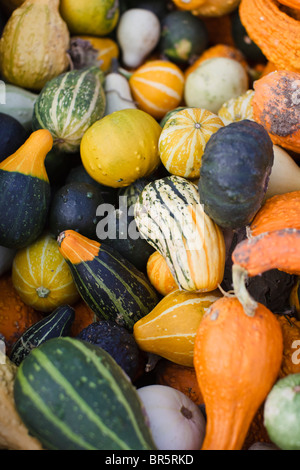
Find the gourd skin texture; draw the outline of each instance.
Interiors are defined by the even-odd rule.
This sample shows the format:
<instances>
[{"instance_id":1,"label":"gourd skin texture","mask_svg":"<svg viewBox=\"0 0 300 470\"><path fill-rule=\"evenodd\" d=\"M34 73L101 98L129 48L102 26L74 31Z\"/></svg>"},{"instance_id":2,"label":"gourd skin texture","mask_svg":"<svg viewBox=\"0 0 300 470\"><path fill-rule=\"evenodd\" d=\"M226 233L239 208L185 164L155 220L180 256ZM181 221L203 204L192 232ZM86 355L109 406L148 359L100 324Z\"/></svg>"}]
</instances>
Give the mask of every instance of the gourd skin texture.
<instances>
[{"instance_id":1,"label":"gourd skin texture","mask_svg":"<svg viewBox=\"0 0 300 470\"><path fill-rule=\"evenodd\" d=\"M69 62L66 52L69 46L70 38L69 32L67 26L60 16L58 10L59 0L26 0L24 4L14 11L5 28L0 43L0 56L1 72L5 80L15 85L35 91L40 91L49 80L57 76L67 70Z\"/></svg>"},{"instance_id":2,"label":"gourd skin texture","mask_svg":"<svg viewBox=\"0 0 300 470\"><path fill-rule=\"evenodd\" d=\"M246 29L249 36L258 46L270 62L274 63L278 69L300 72L300 62L299 58L300 42L300 22L287 14L279 8L277 0L242 0L239 9L240 18L242 23ZM297 1L297 7L299 10L299 5Z\"/></svg>"},{"instance_id":3,"label":"gourd skin texture","mask_svg":"<svg viewBox=\"0 0 300 470\"><path fill-rule=\"evenodd\" d=\"M249 428L255 414L273 385L278 375L282 359L283 344L281 329L273 313L261 304L257 308L255 316L251 318L247 316L237 298L225 297L216 301L208 313L201 321L195 341L194 364L199 385L205 402L207 418L207 431L202 450L241 450Z\"/></svg>"}]
</instances>

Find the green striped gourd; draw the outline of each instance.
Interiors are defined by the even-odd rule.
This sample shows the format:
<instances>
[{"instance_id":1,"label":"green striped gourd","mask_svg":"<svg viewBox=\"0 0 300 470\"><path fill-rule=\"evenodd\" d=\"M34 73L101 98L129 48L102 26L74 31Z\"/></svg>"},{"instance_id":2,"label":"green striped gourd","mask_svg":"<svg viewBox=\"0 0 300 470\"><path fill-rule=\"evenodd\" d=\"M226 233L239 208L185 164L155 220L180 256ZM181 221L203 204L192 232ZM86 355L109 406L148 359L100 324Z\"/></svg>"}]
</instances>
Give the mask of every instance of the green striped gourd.
<instances>
[{"instance_id":1,"label":"green striped gourd","mask_svg":"<svg viewBox=\"0 0 300 470\"><path fill-rule=\"evenodd\" d=\"M165 259L178 286L182 289L189 291L214 291L223 280L225 262L225 245L223 233L219 227L206 215L202 206L197 188L194 184L179 176L170 176L150 183L143 190L135 206L135 220L140 233Z\"/></svg>"},{"instance_id":2,"label":"green striped gourd","mask_svg":"<svg viewBox=\"0 0 300 470\"><path fill-rule=\"evenodd\" d=\"M8 248L19 249L27 246L33 242L43 231L46 221L50 203L51 194L49 181L44 162L47 154L51 149L53 144L53 140L51 134L46 130L41 130L33 132L23 145L12 155L0 163L0 205L1 209L0 230L0 245Z\"/></svg>"},{"instance_id":3,"label":"green striped gourd","mask_svg":"<svg viewBox=\"0 0 300 470\"><path fill-rule=\"evenodd\" d=\"M150 312L159 301L155 290L145 276L115 250L109 246L91 240L72 230L67 230L59 235L58 240L59 250L65 259L70 268L74 281L81 296L86 303L94 312L100 320L111 320L131 331L135 322Z\"/></svg>"},{"instance_id":4,"label":"green striped gourd","mask_svg":"<svg viewBox=\"0 0 300 470\"><path fill-rule=\"evenodd\" d=\"M81 140L87 129L104 115L106 99L103 86L104 74L99 68L94 66L83 70L73 70L59 76L48 82L42 90L37 99L34 108L32 125L34 129L44 128L50 131L54 140L54 148L62 152L70 153L74 153L79 150Z\"/></svg>"},{"instance_id":5,"label":"green striped gourd","mask_svg":"<svg viewBox=\"0 0 300 470\"><path fill-rule=\"evenodd\" d=\"M48 341L33 350L19 366L14 385L14 397L17 410L29 432L39 440L46 450L154 450L155 446L145 419L140 401L135 388L111 355L101 348L75 338L56 338Z\"/></svg>"},{"instance_id":6,"label":"green striped gourd","mask_svg":"<svg viewBox=\"0 0 300 470\"><path fill-rule=\"evenodd\" d=\"M71 331L71 327L75 318L75 311L70 305L65 305L57 308L51 314L46 316L36 323L35 323L26 330L15 343L10 354L10 359L15 365L19 366L24 359L28 356L32 349L39 346L50 339L60 337L69 336Z\"/></svg>"},{"instance_id":7,"label":"green striped gourd","mask_svg":"<svg viewBox=\"0 0 300 470\"><path fill-rule=\"evenodd\" d=\"M169 173L191 179L199 178L202 158L207 142L214 133L223 126L222 120L215 114L207 110L199 108L187 108L179 111L171 116L164 125L159 140L159 150L161 161Z\"/></svg>"}]
</instances>

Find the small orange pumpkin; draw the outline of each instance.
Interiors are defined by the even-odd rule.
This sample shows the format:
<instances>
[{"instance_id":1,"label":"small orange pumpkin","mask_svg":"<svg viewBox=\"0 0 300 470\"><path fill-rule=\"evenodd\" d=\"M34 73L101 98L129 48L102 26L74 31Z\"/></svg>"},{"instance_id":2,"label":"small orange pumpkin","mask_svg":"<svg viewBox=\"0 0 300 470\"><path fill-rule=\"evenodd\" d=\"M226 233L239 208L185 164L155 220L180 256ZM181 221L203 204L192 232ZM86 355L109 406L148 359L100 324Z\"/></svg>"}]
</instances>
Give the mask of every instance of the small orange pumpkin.
<instances>
[{"instance_id":1,"label":"small orange pumpkin","mask_svg":"<svg viewBox=\"0 0 300 470\"><path fill-rule=\"evenodd\" d=\"M295 152L300 153L300 73L284 70L279 70L270 73L253 83L255 92L252 102L254 120L263 126L268 132L273 143Z\"/></svg>"},{"instance_id":2,"label":"small orange pumpkin","mask_svg":"<svg viewBox=\"0 0 300 470\"><path fill-rule=\"evenodd\" d=\"M194 357L194 366L196 371L198 383L204 399L207 417L207 428L202 450L241 450L253 418L275 382L279 372L282 360L283 344L281 328L274 314L262 304L258 304L254 318L245 314L243 307L236 297L223 297L215 302L200 323L195 340Z\"/></svg>"},{"instance_id":3,"label":"small orange pumpkin","mask_svg":"<svg viewBox=\"0 0 300 470\"><path fill-rule=\"evenodd\" d=\"M153 286L161 295L165 296L174 290L179 288L172 274L164 257L156 250L149 258L147 264L147 275L150 281Z\"/></svg>"},{"instance_id":4,"label":"small orange pumpkin","mask_svg":"<svg viewBox=\"0 0 300 470\"><path fill-rule=\"evenodd\" d=\"M130 77L129 82L130 87L133 98L140 109L148 113L156 119L162 119L167 112L179 106L183 98L184 86L184 75L180 68L171 61L157 60L147 62L134 71Z\"/></svg>"}]
</instances>

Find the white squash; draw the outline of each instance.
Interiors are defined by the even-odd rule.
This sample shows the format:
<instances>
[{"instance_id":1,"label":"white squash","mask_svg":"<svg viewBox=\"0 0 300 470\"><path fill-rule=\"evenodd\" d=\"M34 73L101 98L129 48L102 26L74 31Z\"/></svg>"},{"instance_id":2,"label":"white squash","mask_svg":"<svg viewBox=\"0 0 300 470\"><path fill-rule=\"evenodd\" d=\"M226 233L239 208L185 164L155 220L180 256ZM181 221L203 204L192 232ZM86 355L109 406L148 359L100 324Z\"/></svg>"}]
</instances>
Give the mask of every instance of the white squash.
<instances>
[{"instance_id":1,"label":"white squash","mask_svg":"<svg viewBox=\"0 0 300 470\"><path fill-rule=\"evenodd\" d=\"M104 87L106 98L106 104L105 115L111 114L113 112L129 108L136 109L137 107L132 97L130 87L127 79L122 75L118 73L111 73L106 76L105 81Z\"/></svg>"},{"instance_id":2,"label":"white squash","mask_svg":"<svg viewBox=\"0 0 300 470\"><path fill-rule=\"evenodd\" d=\"M292 157L284 150L280 147L276 145L273 146L274 152L274 161L266 194L266 199L276 195L294 191L300 191L300 168Z\"/></svg>"},{"instance_id":3,"label":"white squash","mask_svg":"<svg viewBox=\"0 0 300 470\"><path fill-rule=\"evenodd\" d=\"M15 250L0 246L0 276L10 270L12 266L13 261L15 254Z\"/></svg>"},{"instance_id":4,"label":"white squash","mask_svg":"<svg viewBox=\"0 0 300 470\"><path fill-rule=\"evenodd\" d=\"M120 48L122 52L122 60L126 67L135 68L142 64L144 60L153 50L159 42L161 30L160 22L157 16L150 10L136 8L132 8L124 12L121 16L117 29L117 37Z\"/></svg>"},{"instance_id":5,"label":"white squash","mask_svg":"<svg viewBox=\"0 0 300 470\"><path fill-rule=\"evenodd\" d=\"M206 426L205 418L199 408L190 398L180 391L168 386L162 385L149 385L138 389L137 391L145 410L154 442L158 450L200 450L204 439Z\"/></svg>"},{"instance_id":6,"label":"white squash","mask_svg":"<svg viewBox=\"0 0 300 470\"><path fill-rule=\"evenodd\" d=\"M244 94L248 90L249 78L243 66L237 60L221 57L216 57L203 61L186 79L184 94L185 101L188 107L192 107L203 108L217 114L222 105L227 101Z\"/></svg>"}]
</instances>

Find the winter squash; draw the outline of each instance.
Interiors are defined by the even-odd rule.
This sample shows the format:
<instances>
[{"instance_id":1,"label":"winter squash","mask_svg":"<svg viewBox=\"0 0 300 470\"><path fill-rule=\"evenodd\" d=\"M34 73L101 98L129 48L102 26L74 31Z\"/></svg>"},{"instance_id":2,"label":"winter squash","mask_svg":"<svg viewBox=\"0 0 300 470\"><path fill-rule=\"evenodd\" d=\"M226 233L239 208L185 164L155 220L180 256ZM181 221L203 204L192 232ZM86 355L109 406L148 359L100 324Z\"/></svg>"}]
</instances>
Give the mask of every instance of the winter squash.
<instances>
[{"instance_id":1,"label":"winter squash","mask_svg":"<svg viewBox=\"0 0 300 470\"><path fill-rule=\"evenodd\" d=\"M195 108L186 108L172 115L165 124L159 139L159 150L161 161L169 173L189 179L194 179L199 178L200 174L201 160L206 145L212 134L223 126L221 119L213 113L205 109Z\"/></svg>"},{"instance_id":2,"label":"winter squash","mask_svg":"<svg viewBox=\"0 0 300 470\"><path fill-rule=\"evenodd\" d=\"M162 129L156 120L146 112L139 109L122 109L106 116L94 123L85 133L82 139L80 147L80 151L82 162L88 174L99 183L108 186L116 188L128 186L138 179L149 176L160 164L160 160L158 150L158 141Z\"/></svg>"},{"instance_id":3,"label":"winter squash","mask_svg":"<svg viewBox=\"0 0 300 470\"><path fill-rule=\"evenodd\" d=\"M217 114L223 103L232 98L238 97L246 92L249 86L249 80L247 72L241 63L236 60L226 57L213 57L204 61L192 72L188 76L185 82L184 93L184 98L187 106L194 107L203 108Z\"/></svg>"},{"instance_id":4,"label":"winter squash","mask_svg":"<svg viewBox=\"0 0 300 470\"><path fill-rule=\"evenodd\" d=\"M206 425L204 417L198 406L193 401L180 391L168 386L155 384L138 388L137 393L144 407L147 418L149 423L149 427L157 449L160 450L197 450L201 447L204 438Z\"/></svg>"},{"instance_id":5,"label":"winter squash","mask_svg":"<svg viewBox=\"0 0 300 470\"><path fill-rule=\"evenodd\" d=\"M218 111L218 115L222 120L225 125L242 120L254 120L253 115L252 102L254 94L254 90L249 89L246 93L236 98L232 98L224 103Z\"/></svg>"},{"instance_id":6,"label":"winter squash","mask_svg":"<svg viewBox=\"0 0 300 470\"><path fill-rule=\"evenodd\" d=\"M251 223L249 229L249 235L254 237L263 233L286 228L294 228L300 230L300 220L299 216L300 210L300 191L296 191L273 196L267 200L258 212Z\"/></svg>"},{"instance_id":7,"label":"winter squash","mask_svg":"<svg viewBox=\"0 0 300 470\"><path fill-rule=\"evenodd\" d=\"M146 266L148 278L155 289L163 296L165 296L174 290L176 290L178 287L171 272L165 259L158 251L155 251L149 258Z\"/></svg>"},{"instance_id":8,"label":"winter squash","mask_svg":"<svg viewBox=\"0 0 300 470\"><path fill-rule=\"evenodd\" d=\"M210 292L216 289L223 279L225 263L225 247L224 236L220 228L205 212L196 185L181 177L175 175L153 181L144 188L135 206L135 220L139 231L144 238L164 257L179 288L189 291Z\"/></svg>"},{"instance_id":9,"label":"winter squash","mask_svg":"<svg viewBox=\"0 0 300 470\"><path fill-rule=\"evenodd\" d=\"M277 379L282 360L283 344L281 328L274 314L260 303L257 307L255 317L246 316L242 305L236 297L223 297L215 302L200 323L195 340L194 363L198 382L204 399L207 418L207 428L202 450L241 450L251 423L259 407L265 399Z\"/></svg>"},{"instance_id":10,"label":"winter squash","mask_svg":"<svg viewBox=\"0 0 300 470\"><path fill-rule=\"evenodd\" d=\"M184 71L185 79L187 79L188 75L196 69L203 62L208 59L215 57L226 57L237 61L241 63L245 68L248 74L248 65L243 54L235 47L225 44L217 44L208 48Z\"/></svg>"},{"instance_id":11,"label":"winter squash","mask_svg":"<svg viewBox=\"0 0 300 470\"><path fill-rule=\"evenodd\" d=\"M180 391L186 395L195 403L199 406L204 404L203 398L197 381L196 373L194 367L189 367L174 363L165 359L161 359L157 365L155 369L155 380L157 384L164 385L175 388Z\"/></svg>"},{"instance_id":12,"label":"winter squash","mask_svg":"<svg viewBox=\"0 0 300 470\"><path fill-rule=\"evenodd\" d=\"M194 340L198 327L205 313L209 308L221 295L218 291L211 292L204 294L176 290L164 297L151 312L136 322L133 329L134 337L140 349L149 353L158 355L178 364L190 367L193 367Z\"/></svg>"},{"instance_id":13,"label":"winter squash","mask_svg":"<svg viewBox=\"0 0 300 470\"><path fill-rule=\"evenodd\" d=\"M238 244L234 250L232 255L233 265L232 270L234 291L242 304L248 316L254 315L257 307L257 302L250 296L245 287L245 279L248 277L253 277L271 269L278 269L293 274L300 275L300 230L292 229L288 229L276 230L269 232L262 233L262 234L243 241Z\"/></svg>"},{"instance_id":14,"label":"winter squash","mask_svg":"<svg viewBox=\"0 0 300 470\"><path fill-rule=\"evenodd\" d=\"M277 0L242 0L239 9L241 21L250 37L260 48L268 60L275 64L278 69L300 72L299 56L298 54L300 46L300 22L281 9Z\"/></svg>"},{"instance_id":15,"label":"winter squash","mask_svg":"<svg viewBox=\"0 0 300 470\"><path fill-rule=\"evenodd\" d=\"M184 75L180 68L175 64L169 61L163 60L151 60L142 65L135 70L130 77L129 82L132 95L138 106L142 110L148 113L156 119L162 119L167 112L179 106L183 98L184 86Z\"/></svg>"},{"instance_id":16,"label":"winter squash","mask_svg":"<svg viewBox=\"0 0 300 470\"><path fill-rule=\"evenodd\" d=\"M299 95L300 73L284 70L277 70L257 80L254 84L255 93L252 102L254 120L263 125L268 132L273 142L273 143L295 152L300 153L300 118Z\"/></svg>"},{"instance_id":17,"label":"winter squash","mask_svg":"<svg viewBox=\"0 0 300 470\"><path fill-rule=\"evenodd\" d=\"M67 304L72 304L79 300L79 294L71 274L69 267L59 252L55 238L48 234L43 235L32 244L25 248L17 252L13 262L12 273L13 284L24 303L42 312L51 312L60 305Z\"/></svg>"},{"instance_id":18,"label":"winter squash","mask_svg":"<svg viewBox=\"0 0 300 470\"><path fill-rule=\"evenodd\" d=\"M27 0L13 12L6 25L0 43L0 62L1 74L6 81L19 87L34 91L39 92L48 81L66 71L69 65L67 51L69 47L70 35L66 24L62 19L59 13L59 0Z\"/></svg>"},{"instance_id":19,"label":"winter squash","mask_svg":"<svg viewBox=\"0 0 300 470\"><path fill-rule=\"evenodd\" d=\"M122 54L122 60L125 66L126 67L134 69L140 66L157 45L159 41L161 32L161 28L159 19L152 11L140 8L130 8L121 15L116 32L118 41Z\"/></svg>"},{"instance_id":20,"label":"winter squash","mask_svg":"<svg viewBox=\"0 0 300 470\"><path fill-rule=\"evenodd\" d=\"M9 355L14 344L26 330L37 322L42 319L42 313L38 312L31 307L26 305L22 300L13 285L10 273L0 277L0 333L4 336L6 348L6 353Z\"/></svg>"}]
</instances>

